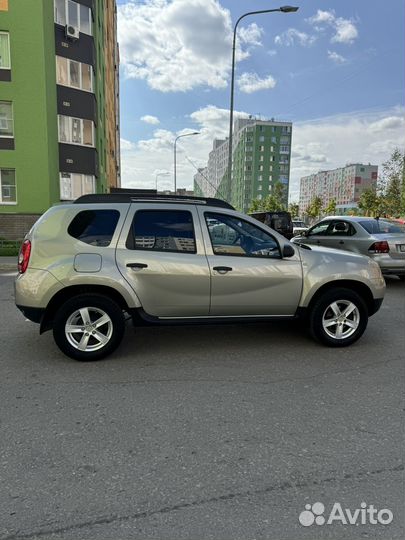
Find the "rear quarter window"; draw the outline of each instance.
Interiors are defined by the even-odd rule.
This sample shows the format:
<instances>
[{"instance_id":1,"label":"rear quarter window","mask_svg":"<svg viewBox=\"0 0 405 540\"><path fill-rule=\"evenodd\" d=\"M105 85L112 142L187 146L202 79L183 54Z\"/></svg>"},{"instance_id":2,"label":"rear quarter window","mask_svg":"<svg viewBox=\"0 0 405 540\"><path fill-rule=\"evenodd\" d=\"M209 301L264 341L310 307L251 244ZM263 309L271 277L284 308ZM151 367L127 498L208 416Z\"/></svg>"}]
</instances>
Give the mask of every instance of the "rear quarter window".
<instances>
[{"instance_id":1,"label":"rear quarter window","mask_svg":"<svg viewBox=\"0 0 405 540\"><path fill-rule=\"evenodd\" d=\"M68 234L73 237L87 244L100 247L106 247L110 245L113 236L121 213L116 210L100 210L87 210L79 212L72 220L68 228Z\"/></svg>"}]
</instances>

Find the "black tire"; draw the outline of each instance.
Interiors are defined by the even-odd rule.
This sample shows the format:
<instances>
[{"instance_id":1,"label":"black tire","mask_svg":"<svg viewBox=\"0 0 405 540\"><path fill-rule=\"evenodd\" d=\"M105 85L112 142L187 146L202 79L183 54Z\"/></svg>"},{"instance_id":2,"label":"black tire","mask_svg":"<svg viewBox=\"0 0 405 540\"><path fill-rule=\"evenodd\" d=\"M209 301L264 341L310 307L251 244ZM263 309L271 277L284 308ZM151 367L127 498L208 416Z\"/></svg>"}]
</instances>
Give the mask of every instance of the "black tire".
<instances>
[{"instance_id":1,"label":"black tire","mask_svg":"<svg viewBox=\"0 0 405 540\"><path fill-rule=\"evenodd\" d=\"M63 304L56 313L53 324L53 335L56 343L62 352L71 358L80 361L95 361L104 358L113 352L121 343L125 330L125 320L123 310L115 301L108 297L96 294L81 294L70 299ZM83 318L79 315L74 315L81 309L87 310L89 317L89 331L85 334L84 327L78 331L78 327L83 325ZM79 321L74 325L75 333L69 333L70 339L67 335L67 323L73 316ZM104 312L109 320L98 327L91 328L91 324L101 320L100 317ZM82 339L86 341L86 350L80 350L69 341L69 338L73 343Z\"/></svg>"},{"instance_id":2,"label":"black tire","mask_svg":"<svg viewBox=\"0 0 405 540\"><path fill-rule=\"evenodd\" d=\"M310 332L316 340L330 347L340 347L349 346L360 338L366 329L368 321L368 310L366 304L360 295L350 289L342 288L330 289L317 299L310 310L309 319ZM343 310L347 302L351 302L357 309L349 317L349 323L357 324L357 328L350 334L351 328L343 323L341 324L342 331L348 333L347 337L343 337L339 338L329 335L323 324L324 317L331 321L335 316L330 305L336 302L339 308ZM332 323L329 332L334 333L337 329L338 324ZM353 317L353 322L350 318Z\"/></svg>"}]
</instances>

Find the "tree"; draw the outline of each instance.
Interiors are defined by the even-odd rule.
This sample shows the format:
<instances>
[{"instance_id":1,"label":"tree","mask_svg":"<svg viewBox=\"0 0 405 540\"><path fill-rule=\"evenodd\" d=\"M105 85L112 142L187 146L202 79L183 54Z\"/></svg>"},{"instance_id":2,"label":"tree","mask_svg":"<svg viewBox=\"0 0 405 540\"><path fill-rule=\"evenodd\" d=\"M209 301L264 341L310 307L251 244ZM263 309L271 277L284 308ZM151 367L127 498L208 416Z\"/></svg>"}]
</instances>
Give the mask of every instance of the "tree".
<instances>
[{"instance_id":1,"label":"tree","mask_svg":"<svg viewBox=\"0 0 405 540\"><path fill-rule=\"evenodd\" d=\"M383 196L377 194L376 190L372 188L369 188L361 193L358 206L363 212L366 216L370 216L375 217L380 216L382 212L384 203Z\"/></svg>"},{"instance_id":2,"label":"tree","mask_svg":"<svg viewBox=\"0 0 405 540\"><path fill-rule=\"evenodd\" d=\"M323 209L324 214L327 215L335 215L336 213L336 201L333 197L329 202L327 206Z\"/></svg>"},{"instance_id":3,"label":"tree","mask_svg":"<svg viewBox=\"0 0 405 540\"><path fill-rule=\"evenodd\" d=\"M322 206L322 200L319 196L315 196L311 201L305 212L308 217L312 219L317 219L320 217Z\"/></svg>"},{"instance_id":4,"label":"tree","mask_svg":"<svg viewBox=\"0 0 405 540\"><path fill-rule=\"evenodd\" d=\"M295 218L299 216L299 205L296 203L290 203L288 208L292 218Z\"/></svg>"},{"instance_id":5,"label":"tree","mask_svg":"<svg viewBox=\"0 0 405 540\"><path fill-rule=\"evenodd\" d=\"M253 199L249 208L248 213L264 211L272 211L274 212L286 210L286 206L284 202L286 196L285 187L279 182L274 185L272 193L261 200L257 199Z\"/></svg>"},{"instance_id":6,"label":"tree","mask_svg":"<svg viewBox=\"0 0 405 540\"><path fill-rule=\"evenodd\" d=\"M390 157L382 166L382 175L380 180L381 184L380 188L384 199L385 212L389 215L394 217L398 217L405 213L405 153L403 153L397 148L392 153Z\"/></svg>"}]
</instances>

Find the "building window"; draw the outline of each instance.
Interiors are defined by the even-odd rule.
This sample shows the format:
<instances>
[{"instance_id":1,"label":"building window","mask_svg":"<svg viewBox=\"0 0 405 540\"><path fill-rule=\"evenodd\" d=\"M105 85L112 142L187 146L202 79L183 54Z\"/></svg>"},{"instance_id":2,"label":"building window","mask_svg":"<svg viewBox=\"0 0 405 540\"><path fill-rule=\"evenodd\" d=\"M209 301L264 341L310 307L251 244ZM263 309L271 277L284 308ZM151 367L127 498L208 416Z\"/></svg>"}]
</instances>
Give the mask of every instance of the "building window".
<instances>
[{"instance_id":1,"label":"building window","mask_svg":"<svg viewBox=\"0 0 405 540\"><path fill-rule=\"evenodd\" d=\"M262 189L262 184L259 184L257 188L258 191L261 191Z\"/></svg>"},{"instance_id":2,"label":"building window","mask_svg":"<svg viewBox=\"0 0 405 540\"><path fill-rule=\"evenodd\" d=\"M264 169L263 165L259 165L259 171L263 171Z\"/></svg>"},{"instance_id":3,"label":"building window","mask_svg":"<svg viewBox=\"0 0 405 540\"><path fill-rule=\"evenodd\" d=\"M93 91L93 70L92 66L62 57L56 55L56 62L57 84L72 87L91 92Z\"/></svg>"},{"instance_id":4,"label":"building window","mask_svg":"<svg viewBox=\"0 0 405 540\"><path fill-rule=\"evenodd\" d=\"M0 101L0 137L9 138L14 138L13 117L12 102Z\"/></svg>"},{"instance_id":5,"label":"building window","mask_svg":"<svg viewBox=\"0 0 405 540\"><path fill-rule=\"evenodd\" d=\"M274 143L278 142L277 141L277 138L274 136L271 137L271 142Z\"/></svg>"},{"instance_id":6,"label":"building window","mask_svg":"<svg viewBox=\"0 0 405 540\"><path fill-rule=\"evenodd\" d=\"M260 155L259 161L262 162L264 161L264 156L262 155Z\"/></svg>"},{"instance_id":7,"label":"building window","mask_svg":"<svg viewBox=\"0 0 405 540\"><path fill-rule=\"evenodd\" d=\"M5 32L0 32L0 69L10 69L11 67L10 50L9 33Z\"/></svg>"},{"instance_id":8,"label":"building window","mask_svg":"<svg viewBox=\"0 0 405 540\"><path fill-rule=\"evenodd\" d=\"M0 169L0 204L14 204L17 202L16 195L16 190L15 169Z\"/></svg>"},{"instance_id":9,"label":"building window","mask_svg":"<svg viewBox=\"0 0 405 540\"><path fill-rule=\"evenodd\" d=\"M54 19L55 23L65 26L68 25L75 27L81 32L92 36L92 18L91 9L84 5L71 0L54 0Z\"/></svg>"},{"instance_id":10,"label":"building window","mask_svg":"<svg viewBox=\"0 0 405 540\"><path fill-rule=\"evenodd\" d=\"M281 145L280 148L280 153L289 153L290 147L287 145Z\"/></svg>"},{"instance_id":11,"label":"building window","mask_svg":"<svg viewBox=\"0 0 405 540\"><path fill-rule=\"evenodd\" d=\"M60 175L60 200L74 200L82 195L95 193L95 177L91 175L78 174L72 173L65 173L63 171Z\"/></svg>"},{"instance_id":12,"label":"building window","mask_svg":"<svg viewBox=\"0 0 405 540\"><path fill-rule=\"evenodd\" d=\"M264 152L264 147L262 144L260 147L259 145L259 150L260 152Z\"/></svg>"},{"instance_id":13,"label":"building window","mask_svg":"<svg viewBox=\"0 0 405 540\"><path fill-rule=\"evenodd\" d=\"M70 117L62 115L58 115L59 142L64 143L75 144L93 147L95 146L95 132L94 123L90 120Z\"/></svg>"},{"instance_id":14,"label":"building window","mask_svg":"<svg viewBox=\"0 0 405 540\"><path fill-rule=\"evenodd\" d=\"M259 142L264 142L265 138L262 134L259 138Z\"/></svg>"}]
</instances>

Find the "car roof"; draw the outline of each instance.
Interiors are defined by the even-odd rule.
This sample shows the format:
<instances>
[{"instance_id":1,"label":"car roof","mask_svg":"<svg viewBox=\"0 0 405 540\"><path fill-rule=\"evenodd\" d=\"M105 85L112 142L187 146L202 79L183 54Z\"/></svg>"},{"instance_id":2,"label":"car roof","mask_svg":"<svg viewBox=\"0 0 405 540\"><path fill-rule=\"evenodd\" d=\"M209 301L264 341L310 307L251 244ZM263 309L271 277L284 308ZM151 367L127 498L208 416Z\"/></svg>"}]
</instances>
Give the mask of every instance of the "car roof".
<instances>
[{"instance_id":1,"label":"car roof","mask_svg":"<svg viewBox=\"0 0 405 540\"><path fill-rule=\"evenodd\" d=\"M331 220L335 220L337 219L349 221L358 222L366 220L375 220L378 218L363 216L353 216L341 215L337 215L335 216L328 216L322 219L322 221ZM383 219L385 218L381 218L379 219Z\"/></svg>"}]
</instances>

